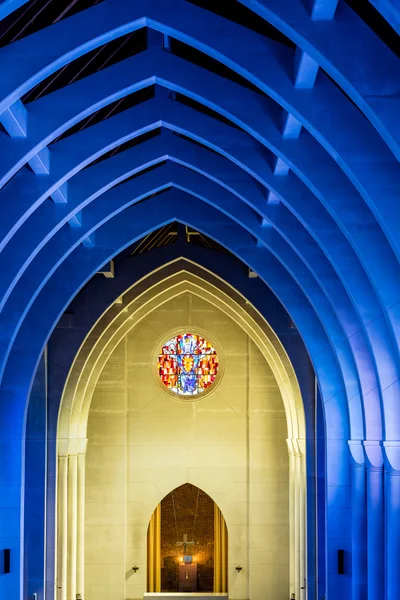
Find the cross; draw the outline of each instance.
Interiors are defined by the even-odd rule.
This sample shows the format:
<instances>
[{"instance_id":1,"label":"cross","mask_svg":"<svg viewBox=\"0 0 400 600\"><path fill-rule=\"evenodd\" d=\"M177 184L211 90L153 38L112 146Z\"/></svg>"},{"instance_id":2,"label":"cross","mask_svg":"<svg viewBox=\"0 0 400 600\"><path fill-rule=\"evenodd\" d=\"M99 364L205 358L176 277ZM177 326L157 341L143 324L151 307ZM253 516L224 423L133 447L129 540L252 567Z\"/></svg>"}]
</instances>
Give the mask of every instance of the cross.
<instances>
[{"instance_id":1,"label":"cross","mask_svg":"<svg viewBox=\"0 0 400 600\"><path fill-rule=\"evenodd\" d=\"M183 552L185 556L187 553L187 547L190 545L192 545L196 543L193 541L187 541L187 534L183 534L183 541L181 542L176 542L176 545L179 546L183 546Z\"/></svg>"}]
</instances>

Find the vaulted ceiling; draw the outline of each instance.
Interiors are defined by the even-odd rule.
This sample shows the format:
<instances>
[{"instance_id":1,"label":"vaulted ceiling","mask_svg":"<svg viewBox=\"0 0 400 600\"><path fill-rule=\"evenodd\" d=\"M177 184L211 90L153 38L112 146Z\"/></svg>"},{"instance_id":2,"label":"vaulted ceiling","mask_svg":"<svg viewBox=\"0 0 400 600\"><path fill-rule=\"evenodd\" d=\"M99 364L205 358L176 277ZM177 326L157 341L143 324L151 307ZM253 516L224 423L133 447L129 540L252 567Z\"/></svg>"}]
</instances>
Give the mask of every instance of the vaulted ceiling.
<instances>
[{"instance_id":1,"label":"vaulted ceiling","mask_svg":"<svg viewBox=\"0 0 400 600\"><path fill-rule=\"evenodd\" d=\"M133 245L139 253L157 230L166 232L177 223L198 231L217 257L224 248L257 274L286 308L303 339L317 375L324 409L327 442L326 481L331 488L327 535L335 539L332 548L344 547L336 532L343 489L349 490L348 440L355 455L360 451L384 447L387 454L400 438L400 264L400 167L400 68L399 55L400 8L394 0L4 0L0 5L0 363L1 521L10 527L2 547L17 547L21 523L26 408L35 371L48 338L66 307L90 278L110 259ZM19 577L15 574L0 587L7 596L19 598ZM387 579L396 587L397 566L395 557ZM380 598L380 575L370 571Z\"/></svg>"},{"instance_id":2,"label":"vaulted ceiling","mask_svg":"<svg viewBox=\"0 0 400 600\"><path fill-rule=\"evenodd\" d=\"M389 0L358 3L351 0L131 0L7 0L0 5L1 122L0 191L0 333L3 396L22 420L37 359L57 320L84 283L109 259L153 230L176 221L196 229L238 257L266 282L289 312L305 342L318 377L325 408L327 435L337 439L400 440L400 411L395 410L399 394L400 286L400 173L397 162L400 155L400 64L397 57L400 10ZM6 423L11 417L3 401L2 414Z\"/></svg>"}]
</instances>

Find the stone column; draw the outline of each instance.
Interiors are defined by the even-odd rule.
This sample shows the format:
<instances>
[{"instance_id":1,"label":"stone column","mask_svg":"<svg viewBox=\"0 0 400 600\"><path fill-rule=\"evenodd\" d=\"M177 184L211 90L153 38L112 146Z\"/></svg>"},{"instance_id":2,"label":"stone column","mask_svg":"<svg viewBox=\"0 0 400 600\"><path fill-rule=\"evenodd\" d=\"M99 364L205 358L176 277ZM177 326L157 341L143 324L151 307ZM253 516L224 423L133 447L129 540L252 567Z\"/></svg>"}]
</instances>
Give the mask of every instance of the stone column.
<instances>
[{"instance_id":1,"label":"stone column","mask_svg":"<svg viewBox=\"0 0 400 600\"><path fill-rule=\"evenodd\" d=\"M68 456L68 559L67 563L68 567L67 584L67 600L76 600L76 578L77 556L77 452Z\"/></svg>"},{"instance_id":2,"label":"stone column","mask_svg":"<svg viewBox=\"0 0 400 600\"><path fill-rule=\"evenodd\" d=\"M297 459L298 457L299 496L299 546L300 550L299 571L299 582L300 586L299 595L300 600L307 599L306 580L307 556L306 529L306 474L305 451L305 440L301 439L297 439L298 452Z\"/></svg>"},{"instance_id":3,"label":"stone column","mask_svg":"<svg viewBox=\"0 0 400 600\"><path fill-rule=\"evenodd\" d=\"M289 454L290 492L290 506L289 504L290 515L290 592L294 592L298 599L306 598L306 590L301 589L304 585L306 574L306 521L305 517L306 511L306 482L305 449L305 440L295 439L287 440Z\"/></svg>"},{"instance_id":4,"label":"stone column","mask_svg":"<svg viewBox=\"0 0 400 600\"><path fill-rule=\"evenodd\" d=\"M87 440L80 440L79 453L77 459L77 553L76 592L81 594L82 598L84 598L84 529L85 507L85 473L86 451Z\"/></svg>"},{"instance_id":5,"label":"stone column","mask_svg":"<svg viewBox=\"0 0 400 600\"><path fill-rule=\"evenodd\" d=\"M67 536L68 514L68 455L58 456L58 469L57 520L57 600L67 600Z\"/></svg>"},{"instance_id":6,"label":"stone column","mask_svg":"<svg viewBox=\"0 0 400 600\"><path fill-rule=\"evenodd\" d=\"M400 554L400 442L389 442L383 442L384 450L385 480L385 507L386 529L386 599L390 600L399 596L399 576Z\"/></svg>"},{"instance_id":7,"label":"stone column","mask_svg":"<svg viewBox=\"0 0 400 600\"><path fill-rule=\"evenodd\" d=\"M367 513L366 490L366 475L363 446L361 441L355 440L349 441L351 474L351 494L352 516L352 600L364 600L367 596Z\"/></svg>"},{"instance_id":8,"label":"stone column","mask_svg":"<svg viewBox=\"0 0 400 600\"><path fill-rule=\"evenodd\" d=\"M368 600L382 600L384 596L385 583L384 570L384 507L383 484L383 456L381 442L377 441L363 441L366 465L367 501L367 569L368 591Z\"/></svg>"},{"instance_id":9,"label":"stone column","mask_svg":"<svg viewBox=\"0 0 400 600\"><path fill-rule=\"evenodd\" d=\"M295 526L296 528L296 513L295 509L296 503L295 487L296 489L295 470L295 457L292 439L287 439L287 443L289 459L289 533L290 555L290 593L295 592L297 579L296 574L297 565Z\"/></svg>"},{"instance_id":10,"label":"stone column","mask_svg":"<svg viewBox=\"0 0 400 600\"><path fill-rule=\"evenodd\" d=\"M300 528L299 524L300 518L300 493L299 470L299 463L298 456L296 453L294 458L295 464L295 593L297 598L300 598L300 555L301 551L300 546Z\"/></svg>"}]
</instances>

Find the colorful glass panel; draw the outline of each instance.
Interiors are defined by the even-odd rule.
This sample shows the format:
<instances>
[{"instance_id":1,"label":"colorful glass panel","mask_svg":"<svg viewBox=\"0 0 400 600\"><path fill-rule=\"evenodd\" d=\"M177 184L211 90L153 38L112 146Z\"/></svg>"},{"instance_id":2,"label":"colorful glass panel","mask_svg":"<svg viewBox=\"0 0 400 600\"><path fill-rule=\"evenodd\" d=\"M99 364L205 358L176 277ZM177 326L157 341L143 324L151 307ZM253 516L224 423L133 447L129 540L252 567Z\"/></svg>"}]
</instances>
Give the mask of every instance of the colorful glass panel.
<instances>
[{"instance_id":1,"label":"colorful glass panel","mask_svg":"<svg viewBox=\"0 0 400 600\"><path fill-rule=\"evenodd\" d=\"M218 356L212 345L204 338L196 334L184 333L169 340L165 343L158 357L158 370L161 380L168 389L178 394L185 395L193 395L201 393L208 389L215 379L218 371Z\"/></svg>"}]
</instances>

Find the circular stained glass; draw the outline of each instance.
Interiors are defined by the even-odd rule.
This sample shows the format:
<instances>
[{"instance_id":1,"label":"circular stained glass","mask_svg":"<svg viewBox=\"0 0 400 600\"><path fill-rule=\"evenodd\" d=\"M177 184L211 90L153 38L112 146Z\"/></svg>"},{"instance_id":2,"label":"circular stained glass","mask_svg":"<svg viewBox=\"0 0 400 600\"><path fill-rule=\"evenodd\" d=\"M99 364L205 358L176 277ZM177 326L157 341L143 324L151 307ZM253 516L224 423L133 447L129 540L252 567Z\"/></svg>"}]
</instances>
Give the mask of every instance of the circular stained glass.
<instances>
[{"instance_id":1,"label":"circular stained glass","mask_svg":"<svg viewBox=\"0 0 400 600\"><path fill-rule=\"evenodd\" d=\"M217 376L218 368L218 357L216 351L209 341L198 335L190 333L185 333L173 337L164 344L158 357L158 371L162 382L168 389L178 394L190 396L203 393L211 386Z\"/></svg>"}]
</instances>

